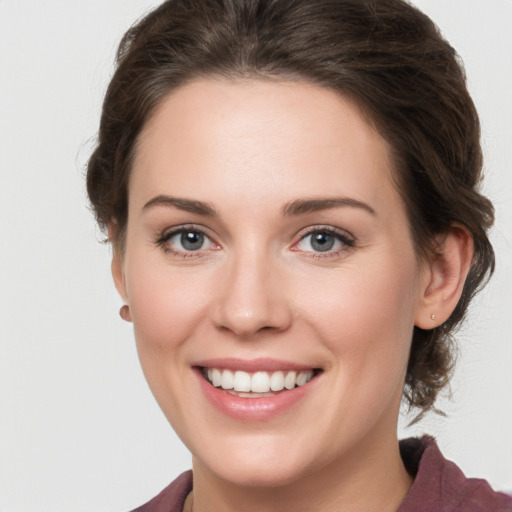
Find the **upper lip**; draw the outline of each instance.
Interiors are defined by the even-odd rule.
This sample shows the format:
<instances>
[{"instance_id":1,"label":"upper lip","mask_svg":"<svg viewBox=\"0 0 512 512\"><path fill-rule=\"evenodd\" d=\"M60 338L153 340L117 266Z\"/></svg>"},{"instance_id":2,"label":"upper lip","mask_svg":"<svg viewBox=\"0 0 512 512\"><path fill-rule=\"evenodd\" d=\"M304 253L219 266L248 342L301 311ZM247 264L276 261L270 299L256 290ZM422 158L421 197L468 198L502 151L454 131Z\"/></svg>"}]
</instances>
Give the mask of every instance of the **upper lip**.
<instances>
[{"instance_id":1,"label":"upper lip","mask_svg":"<svg viewBox=\"0 0 512 512\"><path fill-rule=\"evenodd\" d=\"M214 368L230 370L239 370L251 373L251 372L264 371L271 372L281 370L286 370L305 371L319 368L311 365L288 361L269 358L243 359L235 358L212 358L194 362L192 366L207 368Z\"/></svg>"}]
</instances>

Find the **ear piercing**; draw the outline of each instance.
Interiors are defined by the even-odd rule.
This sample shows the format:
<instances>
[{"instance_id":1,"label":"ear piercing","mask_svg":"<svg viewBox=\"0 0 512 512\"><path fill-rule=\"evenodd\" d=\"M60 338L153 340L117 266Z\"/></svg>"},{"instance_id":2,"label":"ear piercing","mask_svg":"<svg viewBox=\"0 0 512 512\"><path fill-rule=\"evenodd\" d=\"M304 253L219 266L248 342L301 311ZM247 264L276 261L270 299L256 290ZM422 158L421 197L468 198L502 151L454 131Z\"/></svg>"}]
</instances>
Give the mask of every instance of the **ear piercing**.
<instances>
[{"instance_id":1,"label":"ear piercing","mask_svg":"<svg viewBox=\"0 0 512 512\"><path fill-rule=\"evenodd\" d=\"M120 308L119 313L120 317L124 320L128 322L131 322L131 317L130 313L129 306L125 304Z\"/></svg>"},{"instance_id":2,"label":"ear piercing","mask_svg":"<svg viewBox=\"0 0 512 512\"><path fill-rule=\"evenodd\" d=\"M431 320L434 321L436 320L436 315L434 314L431 315Z\"/></svg>"}]
</instances>

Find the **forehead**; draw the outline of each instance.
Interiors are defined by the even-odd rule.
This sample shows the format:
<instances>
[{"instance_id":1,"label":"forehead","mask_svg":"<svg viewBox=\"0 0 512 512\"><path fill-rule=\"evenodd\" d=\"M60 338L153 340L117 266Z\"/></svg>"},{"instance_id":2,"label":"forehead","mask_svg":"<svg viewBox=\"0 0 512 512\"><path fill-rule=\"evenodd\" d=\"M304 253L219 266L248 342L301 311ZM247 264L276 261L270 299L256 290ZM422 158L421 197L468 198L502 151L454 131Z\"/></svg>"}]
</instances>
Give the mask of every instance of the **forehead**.
<instances>
[{"instance_id":1,"label":"forehead","mask_svg":"<svg viewBox=\"0 0 512 512\"><path fill-rule=\"evenodd\" d=\"M378 205L385 191L398 200L391 178L390 153L386 142L367 122L356 105L328 89L305 83L212 79L195 81L171 93L148 121L139 138L130 184L130 203L140 203L162 193L190 196L192 192L195 199L211 201L218 198L220 202L236 197L250 203L291 200L296 196L343 194Z\"/></svg>"}]
</instances>

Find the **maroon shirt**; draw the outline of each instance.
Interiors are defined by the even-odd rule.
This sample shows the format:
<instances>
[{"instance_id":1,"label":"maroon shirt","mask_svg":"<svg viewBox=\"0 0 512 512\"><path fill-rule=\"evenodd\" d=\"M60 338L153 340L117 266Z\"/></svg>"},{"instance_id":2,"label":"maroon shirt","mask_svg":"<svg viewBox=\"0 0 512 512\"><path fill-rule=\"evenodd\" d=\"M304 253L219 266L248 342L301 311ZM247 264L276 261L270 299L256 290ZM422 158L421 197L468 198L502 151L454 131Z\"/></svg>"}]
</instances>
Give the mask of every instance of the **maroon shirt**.
<instances>
[{"instance_id":1,"label":"maroon shirt","mask_svg":"<svg viewBox=\"0 0 512 512\"><path fill-rule=\"evenodd\" d=\"M413 485L397 512L512 512L512 498L502 493L494 492L485 480L477 479L467 479L456 465L443 457L435 442L431 437L426 436L420 439L412 438L400 442L400 449L402 458L409 473L415 477ZM192 472L188 471L182 474L157 496L150 501L132 512L182 512L185 499L192 489Z\"/></svg>"}]
</instances>

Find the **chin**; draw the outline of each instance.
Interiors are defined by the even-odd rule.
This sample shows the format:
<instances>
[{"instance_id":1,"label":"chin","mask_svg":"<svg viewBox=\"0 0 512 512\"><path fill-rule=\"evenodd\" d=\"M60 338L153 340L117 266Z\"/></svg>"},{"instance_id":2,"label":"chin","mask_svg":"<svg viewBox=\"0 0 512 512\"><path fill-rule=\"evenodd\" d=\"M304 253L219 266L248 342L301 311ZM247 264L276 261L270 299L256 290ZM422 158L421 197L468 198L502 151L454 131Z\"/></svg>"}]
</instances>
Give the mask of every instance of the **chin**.
<instances>
[{"instance_id":1,"label":"chin","mask_svg":"<svg viewBox=\"0 0 512 512\"><path fill-rule=\"evenodd\" d=\"M275 461L266 464L261 461L246 461L227 461L220 467L210 467L210 471L214 472L218 477L234 485L241 487L263 488L284 487L296 481L301 478L302 473L296 465Z\"/></svg>"},{"instance_id":2,"label":"chin","mask_svg":"<svg viewBox=\"0 0 512 512\"><path fill-rule=\"evenodd\" d=\"M290 446L290 444L278 439L269 440L266 435L256 436L252 439L229 440L229 446L223 446L217 442L215 451L208 453L206 457L201 459L194 457L194 468L197 464L207 467L209 471L218 477L232 484L243 487L281 487L293 483L308 473L308 463L304 446Z\"/></svg>"}]
</instances>

